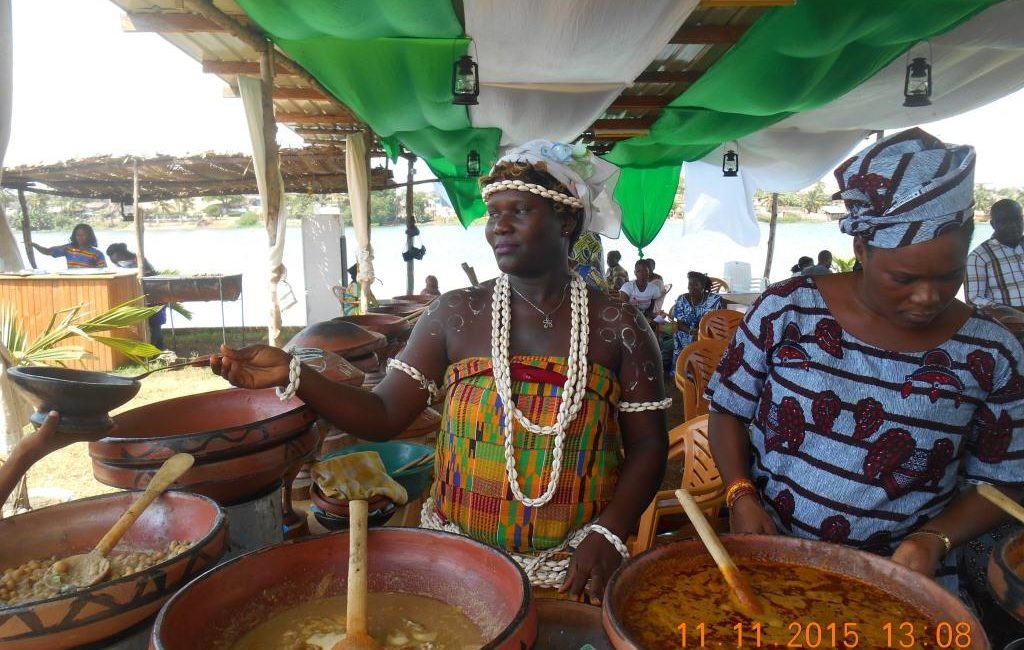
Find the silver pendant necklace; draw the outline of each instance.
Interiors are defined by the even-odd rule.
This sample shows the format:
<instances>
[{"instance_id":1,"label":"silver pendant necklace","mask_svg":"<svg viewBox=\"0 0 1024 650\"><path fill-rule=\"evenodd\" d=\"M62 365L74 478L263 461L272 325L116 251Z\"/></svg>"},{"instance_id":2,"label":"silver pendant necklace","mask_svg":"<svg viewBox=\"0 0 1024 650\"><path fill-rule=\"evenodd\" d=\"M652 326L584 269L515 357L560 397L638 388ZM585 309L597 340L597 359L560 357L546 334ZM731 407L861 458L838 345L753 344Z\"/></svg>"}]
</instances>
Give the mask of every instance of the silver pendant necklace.
<instances>
[{"instance_id":1,"label":"silver pendant necklace","mask_svg":"<svg viewBox=\"0 0 1024 650\"><path fill-rule=\"evenodd\" d=\"M554 326L553 320L551 316L559 310L564 302L566 295L566 290L571 282L571 280L563 286L561 300L555 308L549 312L546 312L533 303L514 287L510 282L509 285L518 296L543 316L542 325L544 329L552 329Z\"/></svg>"}]
</instances>

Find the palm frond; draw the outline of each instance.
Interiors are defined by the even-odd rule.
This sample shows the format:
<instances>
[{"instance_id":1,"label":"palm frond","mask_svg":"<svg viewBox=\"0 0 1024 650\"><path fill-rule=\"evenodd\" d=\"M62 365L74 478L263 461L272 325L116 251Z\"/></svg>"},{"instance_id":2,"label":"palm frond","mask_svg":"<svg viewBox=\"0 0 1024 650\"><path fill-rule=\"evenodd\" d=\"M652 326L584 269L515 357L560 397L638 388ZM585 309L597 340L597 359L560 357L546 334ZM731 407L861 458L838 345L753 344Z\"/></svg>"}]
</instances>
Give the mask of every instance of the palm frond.
<instances>
[{"instance_id":1,"label":"palm frond","mask_svg":"<svg viewBox=\"0 0 1024 650\"><path fill-rule=\"evenodd\" d=\"M93 336L92 339L106 346L121 352L132 361L141 365L146 365L149 360L158 356L163 352L160 349L149 343L141 341L119 337Z\"/></svg>"}]
</instances>

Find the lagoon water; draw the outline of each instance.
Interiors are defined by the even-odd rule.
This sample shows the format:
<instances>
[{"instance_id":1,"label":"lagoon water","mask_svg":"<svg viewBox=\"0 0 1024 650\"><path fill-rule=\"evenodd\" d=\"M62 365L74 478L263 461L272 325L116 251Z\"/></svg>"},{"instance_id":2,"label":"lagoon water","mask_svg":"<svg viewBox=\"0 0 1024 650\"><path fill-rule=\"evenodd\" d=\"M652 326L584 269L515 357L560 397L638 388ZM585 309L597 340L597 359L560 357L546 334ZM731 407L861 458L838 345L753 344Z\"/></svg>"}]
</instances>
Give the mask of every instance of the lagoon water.
<instances>
[{"instance_id":1,"label":"lagoon water","mask_svg":"<svg viewBox=\"0 0 1024 650\"><path fill-rule=\"evenodd\" d=\"M146 256L157 269L174 269L182 273L243 273L245 325L265 325L268 319L266 236L262 228L209 230L191 229L151 229L146 232ZM767 224L761 223L762 243L756 247L742 247L715 233L682 236L683 222L668 222L654 242L643 252L657 261L657 271L675 286L670 299L685 289L687 271L698 270L721 278L726 261L749 262L754 278L762 274L766 255ZM421 240L427 250L424 259L416 262L416 292L421 291L425 274L437 275L442 291L469 284L460 264L468 261L481 281L496 276L497 268L480 224L466 229L458 225L421 225ZM836 223L790 223L778 224L771 280L776 281L789 277L789 270L801 255L815 256L820 249L830 249L836 257L852 257L852 239L840 232ZM373 292L380 298L406 293L406 266L400 255L405 246L404 226L375 227L371 234L378 282ZM288 228L284 260L297 303L284 313L285 325L305 325L306 319L301 234L298 226ZM189 326L217 326L221 321L219 303L190 303L186 306L195 313ZM631 272L638 255L636 249L624 238L604 241L606 251L616 249L623 253L623 265ZM135 250L133 231L96 231L101 250L115 242L124 242ZM42 232L34 234L34 241L48 247L65 242L69 233ZM225 304L225 316L228 326L241 324L241 302ZM35 254L40 268L57 270L65 268L65 261ZM992 235L988 223L977 226L972 248ZM351 226L347 231L348 257L351 264L355 258L355 241ZM179 317L174 324L187 326Z\"/></svg>"}]
</instances>

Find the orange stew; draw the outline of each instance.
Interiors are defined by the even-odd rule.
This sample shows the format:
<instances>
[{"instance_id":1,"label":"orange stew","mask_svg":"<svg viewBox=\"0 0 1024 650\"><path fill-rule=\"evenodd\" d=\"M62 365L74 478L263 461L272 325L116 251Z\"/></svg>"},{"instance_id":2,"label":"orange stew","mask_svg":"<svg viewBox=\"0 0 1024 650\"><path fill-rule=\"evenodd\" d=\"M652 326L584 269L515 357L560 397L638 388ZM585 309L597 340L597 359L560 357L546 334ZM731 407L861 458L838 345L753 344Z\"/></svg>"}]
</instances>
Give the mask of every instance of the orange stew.
<instances>
[{"instance_id":1,"label":"orange stew","mask_svg":"<svg viewBox=\"0 0 1024 650\"><path fill-rule=\"evenodd\" d=\"M634 592L622 610L622 619L633 638L646 648L855 648L935 648L937 637L949 647L970 648L970 633L966 623L931 621L916 608L871 585L841 575L799 565L742 561L738 563L767 610L758 621L740 612L720 572L711 564L695 564L692 559L658 562L645 574L642 586Z\"/></svg>"}]
</instances>

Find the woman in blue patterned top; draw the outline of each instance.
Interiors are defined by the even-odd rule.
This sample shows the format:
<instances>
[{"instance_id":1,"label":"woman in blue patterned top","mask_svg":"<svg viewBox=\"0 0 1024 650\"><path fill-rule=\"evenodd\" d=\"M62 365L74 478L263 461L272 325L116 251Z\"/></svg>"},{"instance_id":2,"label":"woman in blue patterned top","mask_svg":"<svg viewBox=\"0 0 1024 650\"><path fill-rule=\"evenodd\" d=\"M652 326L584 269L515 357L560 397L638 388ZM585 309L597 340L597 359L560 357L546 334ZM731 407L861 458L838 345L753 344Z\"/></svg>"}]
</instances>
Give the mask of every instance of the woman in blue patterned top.
<instances>
[{"instance_id":1,"label":"woman in blue patterned top","mask_svg":"<svg viewBox=\"0 0 1024 650\"><path fill-rule=\"evenodd\" d=\"M711 280L707 275L694 271L687 273L688 281L688 291L677 298L670 314L675 323L674 346L672 362L673 368L680 353L685 347L697 339L697 328L704 315L711 311L724 308L721 297L711 291Z\"/></svg>"},{"instance_id":2,"label":"woman in blue patterned top","mask_svg":"<svg viewBox=\"0 0 1024 650\"><path fill-rule=\"evenodd\" d=\"M1001 511L975 492L974 483L989 482L1019 500L1024 486L1024 375L1024 349L1006 329L955 298L962 282L973 226L973 148L945 145L917 128L881 140L835 170L849 214L840 226L854 237L854 252L864 268L859 272L794 278L770 287L746 315L707 390L712 410L709 433L713 455L731 492L730 521L733 532L795 535L838 543L891 556L892 560L934 578L956 592L958 548L1004 522Z\"/></svg>"},{"instance_id":3,"label":"woman in blue patterned top","mask_svg":"<svg viewBox=\"0 0 1024 650\"><path fill-rule=\"evenodd\" d=\"M81 223L74 227L69 244L47 248L33 242L34 248L44 254L54 257L65 257L69 268L103 268L107 266L103 253L97 248L98 242L92 227L87 224Z\"/></svg>"}]
</instances>

